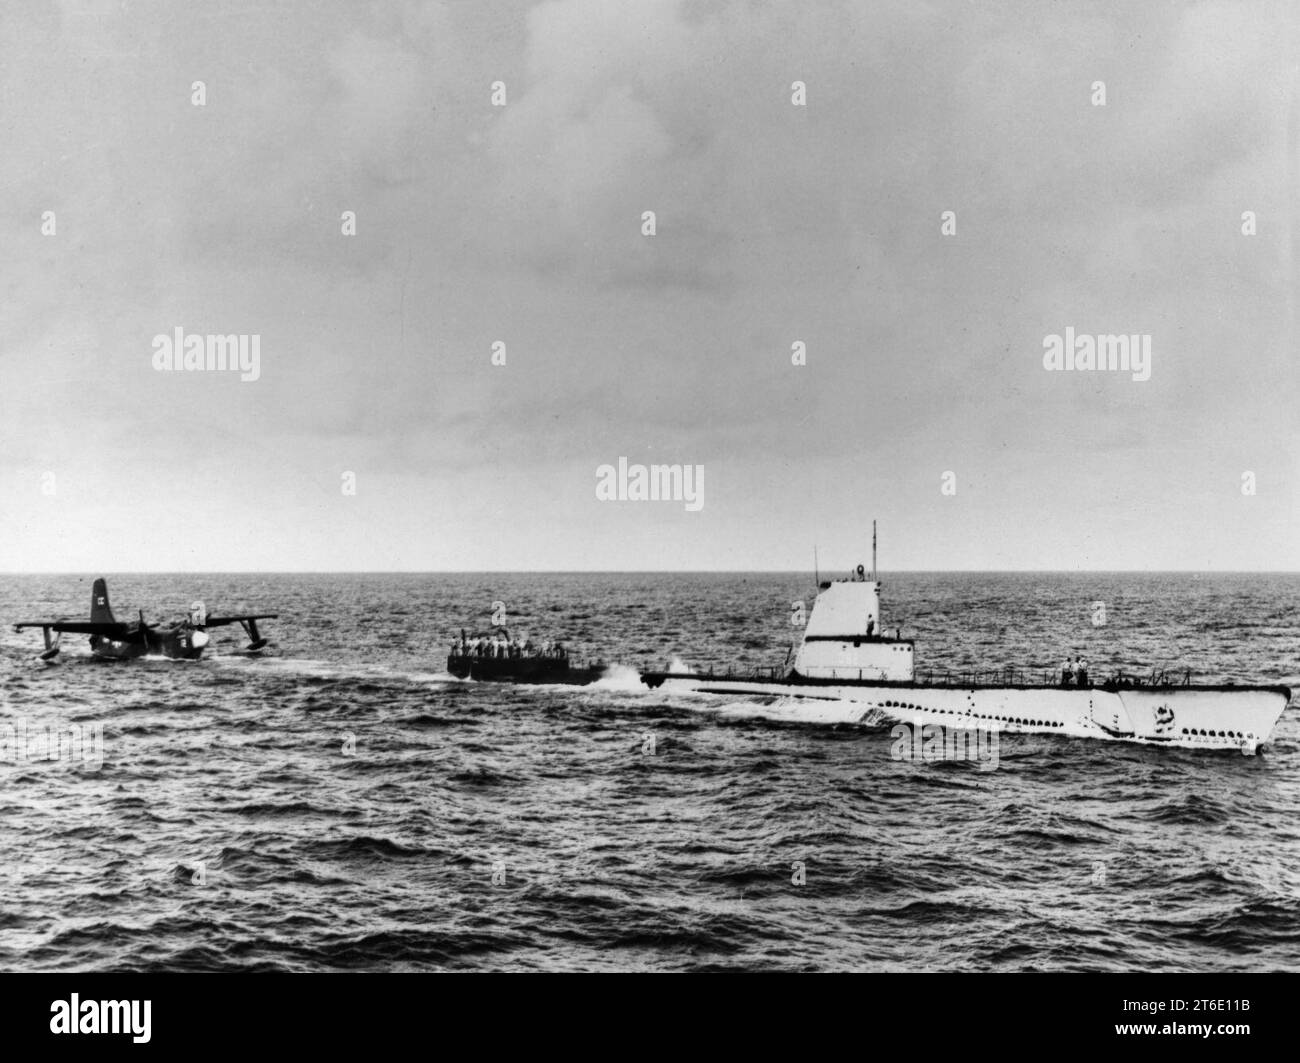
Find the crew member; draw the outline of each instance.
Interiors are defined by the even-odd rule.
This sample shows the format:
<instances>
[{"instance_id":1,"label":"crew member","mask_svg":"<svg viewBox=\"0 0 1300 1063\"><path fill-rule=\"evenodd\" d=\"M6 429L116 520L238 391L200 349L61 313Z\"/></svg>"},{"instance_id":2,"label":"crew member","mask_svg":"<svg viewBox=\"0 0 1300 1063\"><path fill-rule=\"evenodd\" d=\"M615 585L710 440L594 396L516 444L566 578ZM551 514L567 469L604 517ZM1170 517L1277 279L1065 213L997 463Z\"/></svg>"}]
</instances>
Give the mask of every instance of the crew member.
<instances>
[{"instance_id":1,"label":"crew member","mask_svg":"<svg viewBox=\"0 0 1300 1063\"><path fill-rule=\"evenodd\" d=\"M1067 656L1062 666L1061 675L1061 686L1069 686L1074 678L1074 665Z\"/></svg>"},{"instance_id":2,"label":"crew member","mask_svg":"<svg viewBox=\"0 0 1300 1063\"><path fill-rule=\"evenodd\" d=\"M1085 687L1088 685L1088 669L1087 662L1080 657L1076 657L1075 669L1077 677L1078 686Z\"/></svg>"}]
</instances>

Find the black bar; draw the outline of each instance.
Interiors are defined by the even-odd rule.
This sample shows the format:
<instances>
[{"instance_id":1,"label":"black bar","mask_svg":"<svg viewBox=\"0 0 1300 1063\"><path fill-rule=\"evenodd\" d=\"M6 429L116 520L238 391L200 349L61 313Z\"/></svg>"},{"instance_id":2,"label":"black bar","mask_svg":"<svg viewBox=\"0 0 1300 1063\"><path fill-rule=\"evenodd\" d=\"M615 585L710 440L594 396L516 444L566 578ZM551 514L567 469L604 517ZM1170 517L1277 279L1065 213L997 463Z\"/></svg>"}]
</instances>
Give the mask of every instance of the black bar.
<instances>
[{"instance_id":1,"label":"black bar","mask_svg":"<svg viewBox=\"0 0 1300 1063\"><path fill-rule=\"evenodd\" d=\"M941 1047L1019 1058L1063 1051L1119 1049L1162 1057L1198 1042L1223 1059L1287 1042L1293 1023L1296 975L960 974L762 974L765 964L758 958L665 956L665 968L706 972L687 978L608 974L199 974L191 973L0 975L0 1021L4 1024L7 1059L39 1059L52 1048L97 1054L105 1049L165 1052L201 1047L203 1058L229 1051L329 1052L324 1058L424 1046L479 1045L489 1056L516 1045L548 1056L550 1047L586 1045L583 1056L619 1057L628 1043L673 1044L690 1058L714 1046L736 1059L740 1045L770 1050L778 1043L807 1051L835 1044L864 1057L885 1053L889 1044L911 1044L928 1059ZM139 1018L149 1000L148 1043L135 1043L133 1033L52 1033L53 1002L70 1003L75 992L83 1015L87 1001L137 1001ZM1248 1032L1192 1034L1176 1028L1191 1026L1249 1026ZM1150 1024L1157 1032L1132 1032Z\"/></svg>"}]
</instances>

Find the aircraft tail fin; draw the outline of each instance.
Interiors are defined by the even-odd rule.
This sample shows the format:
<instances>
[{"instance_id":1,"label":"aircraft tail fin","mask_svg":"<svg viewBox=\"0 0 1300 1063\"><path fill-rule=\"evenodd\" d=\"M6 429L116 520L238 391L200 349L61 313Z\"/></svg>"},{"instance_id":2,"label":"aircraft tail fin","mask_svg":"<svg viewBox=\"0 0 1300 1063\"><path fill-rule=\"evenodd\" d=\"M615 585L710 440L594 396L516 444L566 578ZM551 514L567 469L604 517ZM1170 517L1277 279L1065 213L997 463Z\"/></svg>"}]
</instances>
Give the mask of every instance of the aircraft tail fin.
<instances>
[{"instance_id":1,"label":"aircraft tail fin","mask_svg":"<svg viewBox=\"0 0 1300 1063\"><path fill-rule=\"evenodd\" d=\"M100 578L95 580L93 585L90 618L91 623L116 623L110 605L105 580Z\"/></svg>"}]
</instances>

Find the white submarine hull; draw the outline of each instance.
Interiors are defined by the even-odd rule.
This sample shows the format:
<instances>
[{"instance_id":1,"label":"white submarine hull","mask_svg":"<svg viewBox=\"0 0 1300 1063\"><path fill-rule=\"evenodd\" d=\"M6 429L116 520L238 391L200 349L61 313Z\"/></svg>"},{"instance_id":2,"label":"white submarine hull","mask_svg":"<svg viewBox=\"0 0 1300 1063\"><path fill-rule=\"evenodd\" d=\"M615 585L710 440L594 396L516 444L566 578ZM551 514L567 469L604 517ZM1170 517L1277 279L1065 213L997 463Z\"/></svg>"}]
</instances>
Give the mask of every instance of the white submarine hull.
<instances>
[{"instance_id":1,"label":"white submarine hull","mask_svg":"<svg viewBox=\"0 0 1300 1063\"><path fill-rule=\"evenodd\" d=\"M645 672L641 678L646 686L684 692L774 699L777 704L768 715L811 722L876 724L891 721L913 725L1069 735L1201 749L1238 749L1250 754L1267 741L1292 695L1286 686L1169 684L1118 676L1101 684L1061 685L1016 682L1013 672L969 674L916 681L913 641L881 631L879 583L859 566L855 576L822 583L791 667L748 676L719 676L680 671Z\"/></svg>"},{"instance_id":2,"label":"white submarine hull","mask_svg":"<svg viewBox=\"0 0 1300 1063\"><path fill-rule=\"evenodd\" d=\"M1200 749L1231 749L1253 754L1268 739L1291 697L1287 687L1200 686L1196 685L1093 687L930 685L901 682L842 682L813 679L793 673L779 680L673 672L647 672L641 677L646 686L677 692L779 699L786 708L783 718L825 723L875 724L892 721L921 726L932 724L958 728L998 729L1003 732L1050 733Z\"/></svg>"}]
</instances>

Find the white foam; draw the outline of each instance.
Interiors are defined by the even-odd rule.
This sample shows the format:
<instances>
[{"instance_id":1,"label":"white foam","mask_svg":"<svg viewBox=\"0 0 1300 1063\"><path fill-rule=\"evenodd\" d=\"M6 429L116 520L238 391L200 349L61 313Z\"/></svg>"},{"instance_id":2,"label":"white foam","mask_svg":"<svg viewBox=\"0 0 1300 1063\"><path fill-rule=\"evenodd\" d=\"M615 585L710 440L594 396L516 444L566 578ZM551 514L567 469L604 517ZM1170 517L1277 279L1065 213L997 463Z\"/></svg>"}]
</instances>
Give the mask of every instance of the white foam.
<instances>
[{"instance_id":1,"label":"white foam","mask_svg":"<svg viewBox=\"0 0 1300 1063\"><path fill-rule=\"evenodd\" d=\"M825 724L848 723L879 723L883 714L862 703L845 700L811 700L794 697L777 697L771 700L748 700L728 703L715 709L719 715L731 718L756 718L784 722Z\"/></svg>"},{"instance_id":2,"label":"white foam","mask_svg":"<svg viewBox=\"0 0 1300 1063\"><path fill-rule=\"evenodd\" d=\"M600 678L590 685L592 690L640 691L646 689L641 682L640 672L636 669L626 665L614 663L608 666Z\"/></svg>"},{"instance_id":3,"label":"white foam","mask_svg":"<svg viewBox=\"0 0 1300 1063\"><path fill-rule=\"evenodd\" d=\"M460 677L447 672L438 672L434 673L409 673L404 677L416 682L451 683L471 683L476 682L467 676Z\"/></svg>"}]
</instances>

